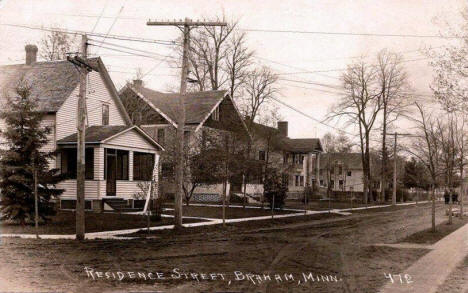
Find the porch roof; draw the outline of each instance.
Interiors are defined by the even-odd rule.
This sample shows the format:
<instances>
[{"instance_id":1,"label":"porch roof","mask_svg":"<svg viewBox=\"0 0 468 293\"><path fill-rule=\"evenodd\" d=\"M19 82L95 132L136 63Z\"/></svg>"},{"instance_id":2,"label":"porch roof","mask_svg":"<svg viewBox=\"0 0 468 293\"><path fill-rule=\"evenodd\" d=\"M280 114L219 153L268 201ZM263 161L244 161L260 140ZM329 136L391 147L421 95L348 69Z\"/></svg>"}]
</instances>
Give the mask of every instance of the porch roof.
<instances>
[{"instance_id":1,"label":"porch roof","mask_svg":"<svg viewBox=\"0 0 468 293\"><path fill-rule=\"evenodd\" d=\"M85 144L97 144L104 143L114 137L119 135L132 129L136 130L136 131L156 148L160 150L164 150L159 144L150 137L142 130L136 126L123 126L108 125L104 126L91 126L85 129ZM76 144L77 140L77 132L68 136L57 141L57 145L65 145Z\"/></svg>"}]
</instances>

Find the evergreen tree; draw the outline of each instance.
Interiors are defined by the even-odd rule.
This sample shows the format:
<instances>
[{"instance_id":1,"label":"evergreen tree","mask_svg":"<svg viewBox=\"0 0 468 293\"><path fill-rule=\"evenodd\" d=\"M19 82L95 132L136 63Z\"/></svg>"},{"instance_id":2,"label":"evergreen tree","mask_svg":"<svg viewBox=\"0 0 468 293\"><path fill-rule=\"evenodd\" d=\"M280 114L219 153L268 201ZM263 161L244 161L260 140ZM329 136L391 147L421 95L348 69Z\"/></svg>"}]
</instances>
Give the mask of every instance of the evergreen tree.
<instances>
[{"instance_id":1,"label":"evergreen tree","mask_svg":"<svg viewBox=\"0 0 468 293\"><path fill-rule=\"evenodd\" d=\"M57 169L49 169L49 161L55 154L47 152L42 152L41 148L47 144L47 136L50 132L50 128L40 126L43 115L38 109L38 102L31 97L31 86L22 78L17 85L13 94L5 96L7 103L0 114L0 118L4 120L7 128L0 133L6 141L6 146L2 152L0 158L0 204L1 218L18 221L23 224L28 220L34 219L34 167L36 168L38 177L38 196L39 216L46 221L45 216L54 214L54 209L49 203L50 199L61 194L63 190L55 189L55 184L61 180L62 176L58 175Z\"/></svg>"}]
</instances>

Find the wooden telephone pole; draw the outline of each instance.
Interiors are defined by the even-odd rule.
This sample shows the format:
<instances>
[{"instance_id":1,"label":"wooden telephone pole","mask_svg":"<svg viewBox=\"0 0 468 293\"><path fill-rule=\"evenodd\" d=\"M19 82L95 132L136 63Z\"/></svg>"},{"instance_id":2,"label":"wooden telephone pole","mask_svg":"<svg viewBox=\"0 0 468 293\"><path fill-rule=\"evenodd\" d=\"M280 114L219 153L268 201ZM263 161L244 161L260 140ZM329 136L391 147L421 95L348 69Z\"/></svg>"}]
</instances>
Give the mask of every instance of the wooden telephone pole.
<instances>
[{"instance_id":1,"label":"wooden telephone pole","mask_svg":"<svg viewBox=\"0 0 468 293\"><path fill-rule=\"evenodd\" d=\"M184 168L184 139L185 117L185 100L188 71L188 57L190 45L190 31L192 27L201 26L227 26L227 23L223 22L215 22L193 21L186 17L184 21L148 21L146 25L153 26L175 26L181 29L183 33L183 48L182 65L180 86L179 113L177 124L177 145L176 149L177 155L177 160L175 176L176 185L174 218L175 220L174 226L176 229L182 227L182 205L184 174L183 176Z\"/></svg>"},{"instance_id":2,"label":"wooden telephone pole","mask_svg":"<svg viewBox=\"0 0 468 293\"><path fill-rule=\"evenodd\" d=\"M85 211L84 213L85 205L85 139L86 117L86 84L88 71L89 72L93 70L93 66L87 63L87 48L88 44L86 35L82 35L81 48L81 57L77 56L73 57L67 57L67 60L77 66L80 72L80 79L79 96L77 106L77 189L76 212L76 240L84 240L85 232Z\"/></svg>"},{"instance_id":3,"label":"wooden telephone pole","mask_svg":"<svg viewBox=\"0 0 468 293\"><path fill-rule=\"evenodd\" d=\"M396 133L386 133L389 135L394 135L394 162L393 179L392 198L392 205L396 205L396 198L397 178L397 137L398 135L403 136L413 136L412 134L406 133L400 133L394 132ZM404 200L402 194L401 201L402 203ZM380 188L385 188L384 186Z\"/></svg>"}]
</instances>

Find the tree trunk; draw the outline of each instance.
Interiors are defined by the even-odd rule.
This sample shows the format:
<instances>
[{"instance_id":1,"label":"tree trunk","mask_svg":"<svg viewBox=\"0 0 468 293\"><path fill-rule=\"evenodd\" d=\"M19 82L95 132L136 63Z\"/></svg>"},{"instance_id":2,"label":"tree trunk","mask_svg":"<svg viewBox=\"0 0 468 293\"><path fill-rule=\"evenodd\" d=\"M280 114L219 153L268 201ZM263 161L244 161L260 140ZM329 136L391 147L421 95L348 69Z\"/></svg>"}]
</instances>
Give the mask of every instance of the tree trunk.
<instances>
[{"instance_id":1,"label":"tree trunk","mask_svg":"<svg viewBox=\"0 0 468 293\"><path fill-rule=\"evenodd\" d=\"M432 222L432 232L434 233L436 232L435 217L435 187L433 183L431 190L432 196L431 194L432 206L431 216Z\"/></svg>"},{"instance_id":2,"label":"tree trunk","mask_svg":"<svg viewBox=\"0 0 468 293\"><path fill-rule=\"evenodd\" d=\"M380 185L381 189L380 198L380 202L384 202L385 200L386 175L387 153L386 144L387 124L386 126L387 116L387 109L386 105L384 105L383 118L383 123L382 144L382 151L381 172L381 180Z\"/></svg>"}]
</instances>

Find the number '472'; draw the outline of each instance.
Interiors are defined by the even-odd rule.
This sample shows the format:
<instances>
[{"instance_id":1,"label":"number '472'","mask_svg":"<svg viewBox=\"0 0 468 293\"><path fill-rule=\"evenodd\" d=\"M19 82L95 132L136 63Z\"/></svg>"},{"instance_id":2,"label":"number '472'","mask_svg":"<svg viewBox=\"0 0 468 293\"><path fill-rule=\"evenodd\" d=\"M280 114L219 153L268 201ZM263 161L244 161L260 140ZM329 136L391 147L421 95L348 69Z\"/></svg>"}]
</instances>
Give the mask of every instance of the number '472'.
<instances>
[{"instance_id":1,"label":"number '472'","mask_svg":"<svg viewBox=\"0 0 468 293\"><path fill-rule=\"evenodd\" d=\"M385 278L389 279L391 283L409 284L413 282L412 277L408 274L403 274L405 275L399 274L390 274L384 273L385 277Z\"/></svg>"}]
</instances>

